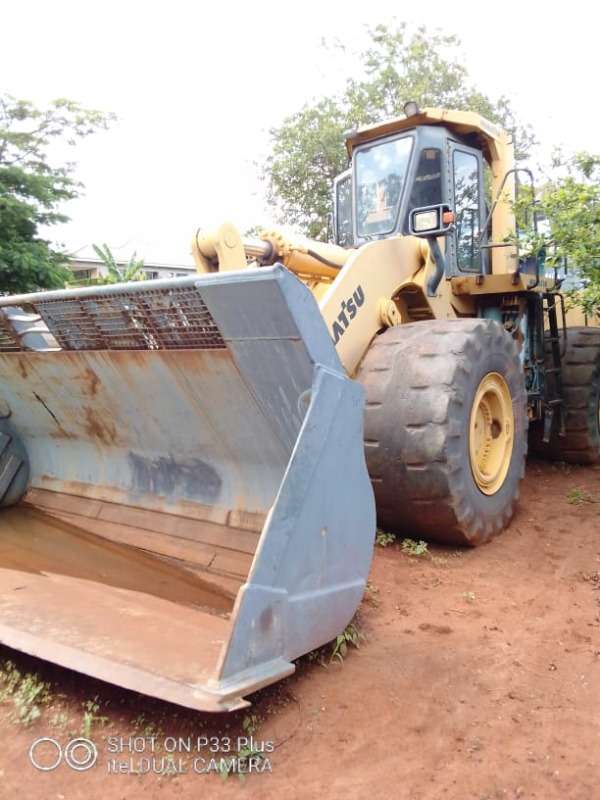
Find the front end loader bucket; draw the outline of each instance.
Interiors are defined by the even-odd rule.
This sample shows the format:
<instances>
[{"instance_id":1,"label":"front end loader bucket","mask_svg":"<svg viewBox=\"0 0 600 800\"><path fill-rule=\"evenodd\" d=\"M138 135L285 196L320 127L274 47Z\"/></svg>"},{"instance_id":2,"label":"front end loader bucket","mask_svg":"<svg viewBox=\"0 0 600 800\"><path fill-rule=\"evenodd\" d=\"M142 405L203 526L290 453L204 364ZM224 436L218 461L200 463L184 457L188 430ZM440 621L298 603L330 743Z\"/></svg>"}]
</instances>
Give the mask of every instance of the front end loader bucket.
<instances>
[{"instance_id":1,"label":"front end loader bucket","mask_svg":"<svg viewBox=\"0 0 600 800\"><path fill-rule=\"evenodd\" d=\"M121 686L199 710L224 711L247 705L244 696L293 672L293 660L336 636L350 620L360 602L370 565L375 527L375 510L362 445L363 394L360 386L346 377L311 292L283 267L269 268L0 298L0 641L6 645Z\"/></svg>"}]
</instances>

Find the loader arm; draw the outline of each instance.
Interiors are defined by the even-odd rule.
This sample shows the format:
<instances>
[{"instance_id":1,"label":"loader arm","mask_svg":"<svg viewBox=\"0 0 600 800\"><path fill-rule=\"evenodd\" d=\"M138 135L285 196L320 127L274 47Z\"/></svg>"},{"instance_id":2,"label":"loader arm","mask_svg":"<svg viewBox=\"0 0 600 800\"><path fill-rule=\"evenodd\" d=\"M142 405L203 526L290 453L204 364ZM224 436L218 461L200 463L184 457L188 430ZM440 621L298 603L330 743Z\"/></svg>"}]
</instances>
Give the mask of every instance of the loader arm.
<instances>
[{"instance_id":1,"label":"loader arm","mask_svg":"<svg viewBox=\"0 0 600 800\"><path fill-rule=\"evenodd\" d=\"M456 311L451 301L455 301L448 282L441 281L434 296L429 296L425 289L426 283L435 268L427 242L418 238L400 236L371 242L352 252L344 266L319 303L320 309L341 361L349 375L353 377L361 360L379 330L412 321L406 298L410 296L413 311L422 317L449 319L456 317Z\"/></svg>"},{"instance_id":2,"label":"loader arm","mask_svg":"<svg viewBox=\"0 0 600 800\"><path fill-rule=\"evenodd\" d=\"M424 318L452 319L459 313L472 313L473 305L471 299L453 295L449 281L439 281L433 297L425 288L436 268L428 241L412 236L398 236L372 241L356 249L345 249L338 246L310 240L294 240L277 231L264 231L258 240L243 239L232 224L226 223L215 231L195 234L192 250L199 272L225 272L245 265L254 269L280 262L305 283L318 301L320 310L341 362L349 376L353 376L376 333L384 328Z\"/></svg>"}]
</instances>

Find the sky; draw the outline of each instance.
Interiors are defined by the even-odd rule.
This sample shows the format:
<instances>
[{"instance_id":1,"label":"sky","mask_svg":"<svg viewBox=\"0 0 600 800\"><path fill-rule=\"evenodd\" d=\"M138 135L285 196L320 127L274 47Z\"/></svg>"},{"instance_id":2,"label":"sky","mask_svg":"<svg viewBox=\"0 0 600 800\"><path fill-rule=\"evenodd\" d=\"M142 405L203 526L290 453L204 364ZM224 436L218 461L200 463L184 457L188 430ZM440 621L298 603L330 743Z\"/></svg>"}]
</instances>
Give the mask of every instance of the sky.
<instances>
[{"instance_id":1,"label":"sky","mask_svg":"<svg viewBox=\"0 0 600 800\"><path fill-rule=\"evenodd\" d=\"M192 264L188 243L198 227L213 227L228 219L242 229L271 222L258 172L269 146L268 130L311 99L343 87L348 66L321 43L336 37L354 50L365 43L365 26L394 20L457 34L462 42L462 58L477 86L491 96L508 95L520 117L531 122L542 145L541 160L558 144L570 151L586 149L600 153L600 107L596 101L598 14L588 0L552 5L511 0L486 4L458 0L411 3L370 0L365 5L308 0L298 3L255 1L251 3L113 0L30 2L4 5L0 54L0 90L42 104L57 97L68 97L88 107L115 112L119 118L110 130L90 137L65 154L77 163L76 177L85 184L85 195L64 207L72 221L53 230L50 237L83 256L92 255L91 242L107 243L119 257L127 258L134 251L148 263Z\"/></svg>"}]
</instances>

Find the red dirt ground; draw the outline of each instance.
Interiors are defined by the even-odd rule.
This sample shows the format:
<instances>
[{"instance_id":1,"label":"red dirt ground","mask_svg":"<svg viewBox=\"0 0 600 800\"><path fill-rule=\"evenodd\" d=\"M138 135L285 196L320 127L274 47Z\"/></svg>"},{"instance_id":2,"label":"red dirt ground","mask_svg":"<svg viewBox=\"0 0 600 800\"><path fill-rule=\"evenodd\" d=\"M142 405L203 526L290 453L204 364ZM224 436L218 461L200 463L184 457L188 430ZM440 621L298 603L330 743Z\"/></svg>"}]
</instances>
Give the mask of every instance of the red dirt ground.
<instances>
[{"instance_id":1,"label":"red dirt ground","mask_svg":"<svg viewBox=\"0 0 600 800\"><path fill-rule=\"evenodd\" d=\"M376 550L367 597L359 615L366 638L358 650L350 649L343 664L328 663L330 649L325 651L326 667L316 659L302 659L294 676L255 695L253 708L230 715L211 716L192 712L121 690L0 647L0 661L12 660L21 672L34 672L51 684L51 700L29 727L14 721L15 705L9 697L0 706L0 798L56 800L210 798L399 798L403 800L508 800L515 798L590 800L600 797L600 470L531 462L520 508L509 530L491 543L471 552L434 547L421 557L406 555L397 544ZM244 781L194 772L192 754L176 754L188 771L179 775L108 774L109 758L138 762L149 754L108 753L109 737L155 735L166 747L165 737L238 736L251 713L255 741L274 741L274 752L267 754L273 772L248 775ZM83 704L96 698L99 706L91 735L99 749L98 763L88 771L78 773L63 764L52 772L39 772L29 763L27 751L35 737L52 736L63 744L82 731Z\"/></svg>"}]
</instances>

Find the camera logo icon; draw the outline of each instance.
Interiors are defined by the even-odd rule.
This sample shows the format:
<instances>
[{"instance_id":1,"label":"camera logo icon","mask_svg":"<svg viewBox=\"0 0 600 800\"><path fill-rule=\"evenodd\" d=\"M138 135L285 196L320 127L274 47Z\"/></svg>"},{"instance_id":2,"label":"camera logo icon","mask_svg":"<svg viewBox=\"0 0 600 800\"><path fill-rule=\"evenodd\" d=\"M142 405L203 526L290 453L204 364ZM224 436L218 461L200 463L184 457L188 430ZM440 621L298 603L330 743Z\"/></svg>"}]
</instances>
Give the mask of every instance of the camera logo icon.
<instances>
[{"instance_id":1,"label":"camera logo icon","mask_svg":"<svg viewBox=\"0 0 600 800\"><path fill-rule=\"evenodd\" d=\"M77 771L86 771L95 765L98 757L98 752L95 744L89 739L80 737L70 740L63 748L58 741L50 737L41 737L34 740L29 749L29 758L33 766L40 771L53 771L63 762L69 767Z\"/></svg>"}]
</instances>

